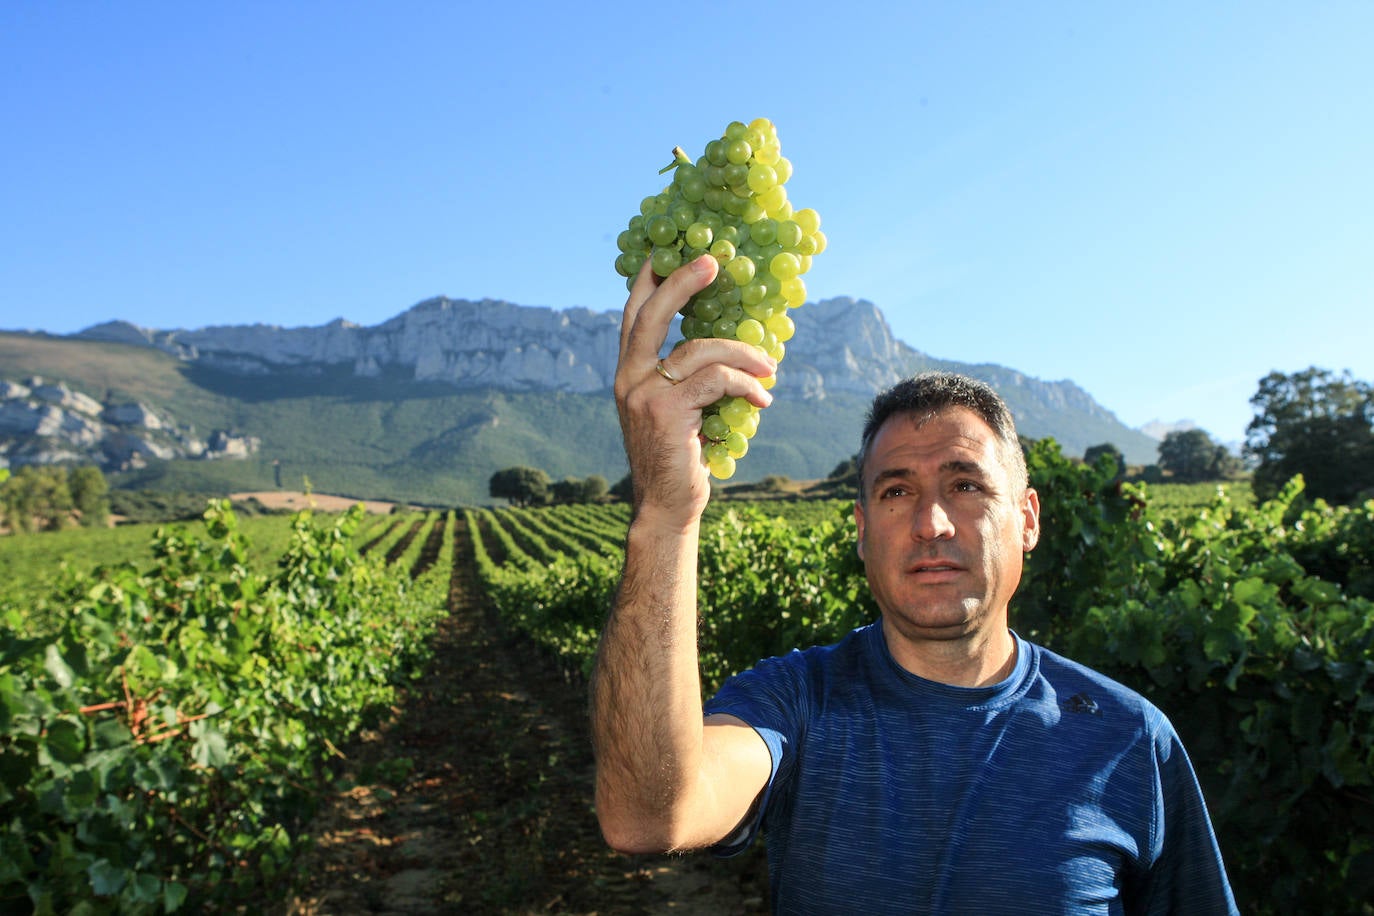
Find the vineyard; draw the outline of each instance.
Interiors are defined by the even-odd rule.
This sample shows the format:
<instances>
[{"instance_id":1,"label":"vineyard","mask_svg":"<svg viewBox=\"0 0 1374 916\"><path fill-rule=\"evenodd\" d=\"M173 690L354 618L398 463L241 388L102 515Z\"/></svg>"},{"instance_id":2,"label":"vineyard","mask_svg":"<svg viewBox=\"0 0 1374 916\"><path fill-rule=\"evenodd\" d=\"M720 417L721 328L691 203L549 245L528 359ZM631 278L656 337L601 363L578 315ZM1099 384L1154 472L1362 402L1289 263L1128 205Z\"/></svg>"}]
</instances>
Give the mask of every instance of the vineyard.
<instances>
[{"instance_id":1,"label":"vineyard","mask_svg":"<svg viewBox=\"0 0 1374 916\"><path fill-rule=\"evenodd\" d=\"M301 514L239 522L225 504L211 504L202 526L55 534L0 542L0 807L0 909L23 912L153 912L262 907L265 900L316 900L315 912L348 912L338 890L393 854L335 810L347 798L384 806L390 785L442 799L446 878L430 889L429 911L636 912L669 892L649 879L658 864L615 856L600 846L590 814L589 758L579 713L598 632L617 581L629 511L621 504L415 512L388 516ZM1147 487L1115 484L1109 468L1077 465L1044 441L1028 457L1044 510L1043 533L1011 612L1017 631L1137 687L1173 718L1199 771L1244 913L1368 912L1374 877L1374 503L1339 509L1305 499L1299 480L1262 506L1218 491L1177 501ZM876 616L856 554L849 503L841 500L712 505L700 547L701 660L704 690L760 657L831 640ZM700 862L751 908L762 908L753 864ZM490 678L501 671L511 678L552 678L547 700ZM76 534L91 540L41 554L34 545ZM490 762L481 782L456 782L477 761ZM374 885L372 898L351 903L376 911L387 904ZM555 726L532 710L563 708ZM539 800L554 791L562 810Z\"/></svg>"},{"instance_id":2,"label":"vineyard","mask_svg":"<svg viewBox=\"0 0 1374 916\"><path fill-rule=\"evenodd\" d=\"M1011 610L1013 624L1023 635L1097 668L1144 693L1170 716L1183 736L1204 786L1243 913L1371 913L1374 875L1374 503L1338 508L1304 498L1300 478L1263 506L1212 487L1210 498L1115 483L1109 461L1093 468L1066 460L1052 441L1041 441L1028 456L1032 481L1041 494L1043 531ZM784 503L765 509L713 509L699 548L699 636L703 688L708 694L730 673L796 646L830 642L876 616L857 555L847 502ZM624 510L469 510L477 567L503 620L536 642L574 674L589 671L599 628L617 582Z\"/></svg>"}]
</instances>

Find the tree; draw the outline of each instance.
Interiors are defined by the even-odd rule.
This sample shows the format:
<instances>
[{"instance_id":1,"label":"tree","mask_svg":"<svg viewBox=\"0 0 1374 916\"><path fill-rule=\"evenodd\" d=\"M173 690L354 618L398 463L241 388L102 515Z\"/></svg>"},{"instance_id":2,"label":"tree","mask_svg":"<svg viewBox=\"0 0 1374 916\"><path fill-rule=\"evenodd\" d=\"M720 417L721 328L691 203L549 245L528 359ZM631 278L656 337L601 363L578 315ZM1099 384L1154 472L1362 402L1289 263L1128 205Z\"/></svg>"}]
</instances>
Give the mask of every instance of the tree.
<instances>
[{"instance_id":1,"label":"tree","mask_svg":"<svg viewBox=\"0 0 1374 916\"><path fill-rule=\"evenodd\" d=\"M1125 476L1126 464L1124 455L1118 447L1111 443L1103 443L1088 447L1085 451L1083 458L1084 463L1095 467L1101 458L1107 455L1112 456L1113 464L1115 471L1114 479L1118 480Z\"/></svg>"},{"instance_id":2,"label":"tree","mask_svg":"<svg viewBox=\"0 0 1374 916\"><path fill-rule=\"evenodd\" d=\"M1354 379L1348 370L1339 374L1315 366L1289 375L1274 371L1261 380L1258 391L1250 400L1256 414L1247 428L1244 453L1256 462L1253 484L1257 498L1270 499L1291 478L1301 473L1308 494L1337 504L1357 501L1374 489L1374 392L1369 383Z\"/></svg>"},{"instance_id":3,"label":"tree","mask_svg":"<svg viewBox=\"0 0 1374 916\"><path fill-rule=\"evenodd\" d=\"M23 466L0 486L0 501L11 532L29 532L37 528L60 529L68 523L73 504L72 496L68 483L67 471L60 467Z\"/></svg>"},{"instance_id":4,"label":"tree","mask_svg":"<svg viewBox=\"0 0 1374 916\"><path fill-rule=\"evenodd\" d=\"M557 504L590 503L599 501L608 493L609 486L605 478L599 475L592 475L583 479L569 477L548 486L548 501Z\"/></svg>"},{"instance_id":5,"label":"tree","mask_svg":"<svg viewBox=\"0 0 1374 916\"><path fill-rule=\"evenodd\" d=\"M543 470L521 466L496 471L489 480L489 495L495 498L506 498L513 506L522 507L540 504L546 501L549 491L550 479Z\"/></svg>"},{"instance_id":6,"label":"tree","mask_svg":"<svg viewBox=\"0 0 1374 916\"><path fill-rule=\"evenodd\" d=\"M583 480L580 498L582 502L593 503L601 501L607 494L609 490L609 484L604 476L593 474Z\"/></svg>"},{"instance_id":7,"label":"tree","mask_svg":"<svg viewBox=\"0 0 1374 916\"><path fill-rule=\"evenodd\" d=\"M1235 473L1239 465L1238 460L1221 445L1215 442L1206 431L1200 429L1174 430L1167 434L1158 449L1160 467L1172 474L1175 480L1191 482L1224 479Z\"/></svg>"},{"instance_id":8,"label":"tree","mask_svg":"<svg viewBox=\"0 0 1374 916\"><path fill-rule=\"evenodd\" d=\"M75 509L81 513L81 524L86 527L101 526L108 520L110 512L108 484L99 469L93 466L83 466L71 470L68 475L68 484Z\"/></svg>"},{"instance_id":9,"label":"tree","mask_svg":"<svg viewBox=\"0 0 1374 916\"><path fill-rule=\"evenodd\" d=\"M557 505L564 505L579 502L582 491L582 482L575 478L568 477L553 483L548 487L548 501Z\"/></svg>"}]
</instances>

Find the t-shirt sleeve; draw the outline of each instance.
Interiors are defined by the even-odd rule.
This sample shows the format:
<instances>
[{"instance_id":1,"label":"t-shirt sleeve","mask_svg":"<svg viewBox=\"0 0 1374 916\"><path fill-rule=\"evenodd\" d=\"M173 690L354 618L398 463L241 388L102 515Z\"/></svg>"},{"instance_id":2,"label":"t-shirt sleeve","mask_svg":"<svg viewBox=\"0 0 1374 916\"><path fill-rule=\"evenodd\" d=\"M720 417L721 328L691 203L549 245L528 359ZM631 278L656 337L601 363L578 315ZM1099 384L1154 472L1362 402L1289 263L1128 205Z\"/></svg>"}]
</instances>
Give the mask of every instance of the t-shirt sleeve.
<instances>
[{"instance_id":1,"label":"t-shirt sleeve","mask_svg":"<svg viewBox=\"0 0 1374 916\"><path fill-rule=\"evenodd\" d=\"M762 826L766 812L780 785L784 784L794 765L793 755L798 744L800 723L804 721L801 685L801 654L794 652L788 656L764 660L753 668L731 677L705 705L705 715L729 714L736 717L753 728L767 745L771 760L771 773L757 803L736 831L712 848L713 853L722 857L737 855L750 845Z\"/></svg>"},{"instance_id":2,"label":"t-shirt sleeve","mask_svg":"<svg viewBox=\"0 0 1374 916\"><path fill-rule=\"evenodd\" d=\"M1165 718L1160 714L1161 727L1155 733L1154 750L1157 776L1154 844L1157 855L1144 880L1138 912L1148 914L1222 914L1226 916L1239 913L1225 870L1220 850L1194 769L1178 736Z\"/></svg>"}]
</instances>

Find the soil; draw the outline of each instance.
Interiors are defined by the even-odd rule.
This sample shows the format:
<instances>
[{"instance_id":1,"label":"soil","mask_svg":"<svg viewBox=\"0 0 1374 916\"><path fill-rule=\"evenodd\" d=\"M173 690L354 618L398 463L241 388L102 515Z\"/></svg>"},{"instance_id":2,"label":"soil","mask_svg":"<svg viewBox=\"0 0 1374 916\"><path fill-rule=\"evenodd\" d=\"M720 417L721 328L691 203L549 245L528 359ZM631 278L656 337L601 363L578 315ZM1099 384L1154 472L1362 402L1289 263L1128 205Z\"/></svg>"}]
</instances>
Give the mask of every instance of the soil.
<instances>
[{"instance_id":1,"label":"soil","mask_svg":"<svg viewBox=\"0 0 1374 916\"><path fill-rule=\"evenodd\" d=\"M287 915L477 913L674 914L726 916L767 912L766 866L760 851L722 862L702 852L683 856L625 856L611 851L603 842L592 809L592 764L583 680L502 628L484 597L472 563L469 533L458 519L449 614L435 635L435 655L427 673L410 689L386 726L365 734L348 749L342 786L313 824L316 846L301 865L302 888L279 912Z\"/></svg>"},{"instance_id":2,"label":"soil","mask_svg":"<svg viewBox=\"0 0 1374 916\"><path fill-rule=\"evenodd\" d=\"M395 503L372 500L364 500L325 494L272 490L268 491L240 492L231 494L230 498L235 501L244 501L255 499L269 509L296 511L309 508L325 512L342 512L361 502L369 513L386 514L393 510Z\"/></svg>"}]
</instances>

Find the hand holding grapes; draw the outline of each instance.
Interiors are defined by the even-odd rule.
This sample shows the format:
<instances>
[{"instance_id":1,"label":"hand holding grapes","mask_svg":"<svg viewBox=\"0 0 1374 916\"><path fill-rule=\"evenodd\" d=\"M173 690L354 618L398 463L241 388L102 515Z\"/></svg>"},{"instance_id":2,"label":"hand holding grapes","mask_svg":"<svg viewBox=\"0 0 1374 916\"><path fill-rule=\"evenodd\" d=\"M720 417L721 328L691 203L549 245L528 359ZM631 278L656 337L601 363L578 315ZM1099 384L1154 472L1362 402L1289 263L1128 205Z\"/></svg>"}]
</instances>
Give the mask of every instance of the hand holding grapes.
<instances>
[{"instance_id":1,"label":"hand holding grapes","mask_svg":"<svg viewBox=\"0 0 1374 916\"><path fill-rule=\"evenodd\" d=\"M616 268L633 291L647 268L659 279L709 255L718 265L709 282L695 287L678 307L683 319L679 328L684 340L721 339L747 343L769 356L775 365L782 360L795 328L788 311L805 303L806 287L802 277L827 244L817 212L809 208L795 210L784 187L793 172L791 162L782 156L776 129L769 119L759 118L747 123L733 120L694 162L680 147L674 149L674 160L659 173L673 171L672 183L657 194L642 198L640 208L617 238ZM726 395L704 407L701 424L702 456L711 475L723 480L732 477L759 425L758 405L745 398ZM656 372L670 384L675 380L660 367ZM770 374L763 383L770 389L776 380Z\"/></svg>"},{"instance_id":2,"label":"hand holding grapes","mask_svg":"<svg viewBox=\"0 0 1374 916\"><path fill-rule=\"evenodd\" d=\"M658 357L675 315L694 295L711 284L719 271L716 260L706 254L681 266L661 281L646 264L638 273L625 306L614 390L634 487L636 512L661 512L669 522L688 523L699 516L710 493L702 444L703 409L727 397L741 398L758 408L772 402L760 379L772 376L777 363L760 349L735 340L705 338L681 342L660 364Z\"/></svg>"}]
</instances>

